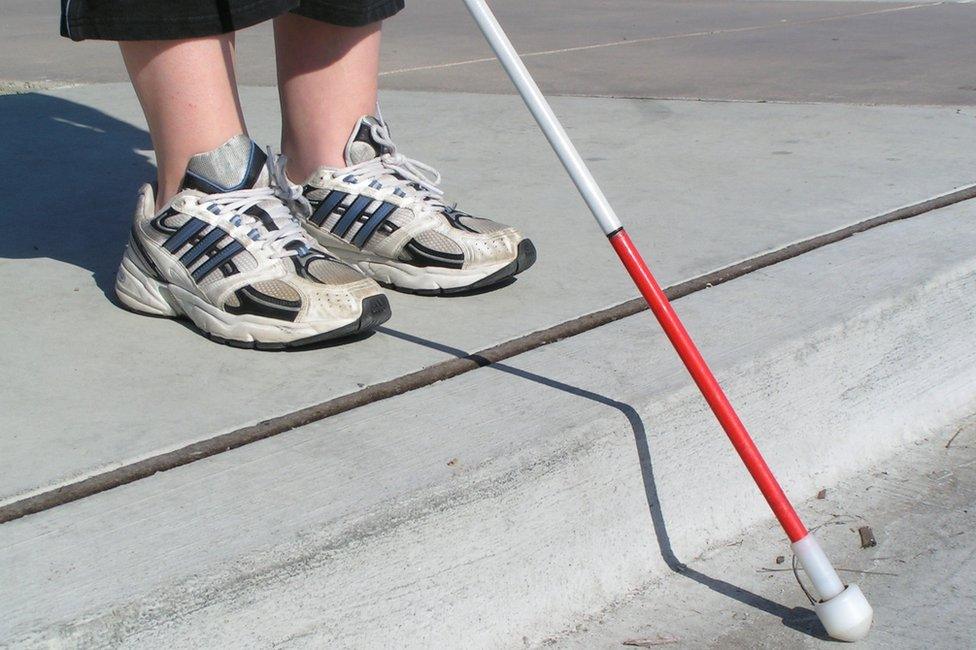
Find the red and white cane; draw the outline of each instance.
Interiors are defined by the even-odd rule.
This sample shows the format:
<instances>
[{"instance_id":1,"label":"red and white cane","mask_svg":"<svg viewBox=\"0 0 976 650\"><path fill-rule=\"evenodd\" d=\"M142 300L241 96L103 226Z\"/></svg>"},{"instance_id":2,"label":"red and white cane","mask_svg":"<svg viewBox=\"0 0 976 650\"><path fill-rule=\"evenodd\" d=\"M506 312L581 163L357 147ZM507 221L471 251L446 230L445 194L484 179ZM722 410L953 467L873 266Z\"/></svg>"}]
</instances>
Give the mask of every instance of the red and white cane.
<instances>
[{"instance_id":1,"label":"red and white cane","mask_svg":"<svg viewBox=\"0 0 976 650\"><path fill-rule=\"evenodd\" d=\"M839 640L856 641L866 636L871 626L874 611L856 584L844 585L814 536L805 527L663 292L525 66L484 0L464 0L465 4L575 184L581 195L702 393L792 543L792 549L809 578L819 598L814 608L829 635Z\"/></svg>"}]
</instances>

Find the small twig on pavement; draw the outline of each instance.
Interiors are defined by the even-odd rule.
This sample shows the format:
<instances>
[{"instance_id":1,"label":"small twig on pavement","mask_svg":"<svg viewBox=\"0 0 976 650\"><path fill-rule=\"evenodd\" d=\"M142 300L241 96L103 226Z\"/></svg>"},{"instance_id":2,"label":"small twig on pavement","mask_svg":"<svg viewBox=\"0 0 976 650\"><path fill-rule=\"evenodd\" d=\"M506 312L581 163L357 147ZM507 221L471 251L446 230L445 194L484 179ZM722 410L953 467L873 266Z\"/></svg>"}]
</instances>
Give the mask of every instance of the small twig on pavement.
<instances>
[{"instance_id":1,"label":"small twig on pavement","mask_svg":"<svg viewBox=\"0 0 976 650\"><path fill-rule=\"evenodd\" d=\"M634 647L646 647L646 648L663 645L678 643L680 641L676 637L666 636L660 636L653 638L629 639L622 642L622 645Z\"/></svg>"},{"instance_id":2,"label":"small twig on pavement","mask_svg":"<svg viewBox=\"0 0 976 650\"><path fill-rule=\"evenodd\" d=\"M963 430L966 426L964 425L958 428L957 430L948 441L944 447L948 450L953 442Z\"/></svg>"},{"instance_id":3,"label":"small twig on pavement","mask_svg":"<svg viewBox=\"0 0 976 650\"><path fill-rule=\"evenodd\" d=\"M872 529L870 526L861 526L857 531L859 535L861 543L861 548L868 548L876 546L877 542Z\"/></svg>"}]
</instances>

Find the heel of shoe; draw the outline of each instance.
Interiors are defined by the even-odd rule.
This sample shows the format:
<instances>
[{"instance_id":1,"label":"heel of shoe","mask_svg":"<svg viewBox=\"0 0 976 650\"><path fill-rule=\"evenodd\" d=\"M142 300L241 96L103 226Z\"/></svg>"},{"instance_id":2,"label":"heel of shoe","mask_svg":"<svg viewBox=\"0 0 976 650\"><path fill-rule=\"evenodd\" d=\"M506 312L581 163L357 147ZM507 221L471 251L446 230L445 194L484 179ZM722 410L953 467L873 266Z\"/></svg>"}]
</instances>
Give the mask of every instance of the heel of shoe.
<instances>
[{"instance_id":1,"label":"heel of shoe","mask_svg":"<svg viewBox=\"0 0 976 650\"><path fill-rule=\"evenodd\" d=\"M179 316L181 312L166 283L158 279L143 266L134 250L131 240L125 251L117 274L115 290L118 298L127 308L141 313L158 316L173 317Z\"/></svg>"}]
</instances>

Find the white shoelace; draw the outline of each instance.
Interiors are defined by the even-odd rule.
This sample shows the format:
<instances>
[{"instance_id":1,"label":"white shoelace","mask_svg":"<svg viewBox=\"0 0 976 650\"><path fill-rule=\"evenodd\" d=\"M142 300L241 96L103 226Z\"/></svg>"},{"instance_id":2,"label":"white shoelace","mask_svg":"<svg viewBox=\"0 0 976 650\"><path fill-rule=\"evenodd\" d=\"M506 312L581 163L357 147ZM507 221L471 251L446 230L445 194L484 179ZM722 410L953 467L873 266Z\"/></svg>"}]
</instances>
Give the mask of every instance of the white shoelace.
<instances>
[{"instance_id":1,"label":"white shoelace","mask_svg":"<svg viewBox=\"0 0 976 650\"><path fill-rule=\"evenodd\" d=\"M276 157L268 149L268 168L271 179L270 186L210 195L200 200L198 205L217 215L225 217L234 226L230 233L255 242L247 247L258 250L273 258L283 258L303 254L313 244L294 214L293 209L310 213L311 209L307 201L302 195L302 188L287 181L284 172L284 156ZM254 206L258 206L267 213L276 226L277 230L269 230L258 217L245 213ZM285 248L293 242L300 242L301 247Z\"/></svg>"},{"instance_id":2,"label":"white shoelace","mask_svg":"<svg viewBox=\"0 0 976 650\"><path fill-rule=\"evenodd\" d=\"M386 152L377 157L335 172L332 176L348 179L351 175L355 180L355 184L368 185L375 180L382 185L379 194L380 198L393 194L399 188L406 199L414 199L415 204L421 211L436 210L447 206L441 203L444 192L437 186L441 179L441 174L433 167L417 160L399 153L384 123L371 124L371 138Z\"/></svg>"}]
</instances>

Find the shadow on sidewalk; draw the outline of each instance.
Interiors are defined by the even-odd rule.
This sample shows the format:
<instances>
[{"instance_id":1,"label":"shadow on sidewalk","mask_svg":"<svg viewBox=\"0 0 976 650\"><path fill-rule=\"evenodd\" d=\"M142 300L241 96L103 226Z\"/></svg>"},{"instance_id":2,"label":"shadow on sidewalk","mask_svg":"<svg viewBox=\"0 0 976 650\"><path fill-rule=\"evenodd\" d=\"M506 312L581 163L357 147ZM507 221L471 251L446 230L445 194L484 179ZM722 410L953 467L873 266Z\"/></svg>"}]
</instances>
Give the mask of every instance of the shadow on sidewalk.
<instances>
[{"instance_id":1,"label":"shadow on sidewalk","mask_svg":"<svg viewBox=\"0 0 976 650\"><path fill-rule=\"evenodd\" d=\"M645 495L654 532L663 560L671 571L696 582L724 596L777 617L788 627L804 634L823 640L830 640L813 611L804 607L787 607L725 581L702 573L685 565L674 554L656 486L654 471L644 423L637 411L630 405L591 391L501 363L494 363L483 367L502 372L616 409L626 417L633 433L640 465ZM462 350L382 326L377 331L392 337L462 358L472 356Z\"/></svg>"},{"instance_id":2,"label":"shadow on sidewalk","mask_svg":"<svg viewBox=\"0 0 976 650\"><path fill-rule=\"evenodd\" d=\"M48 258L89 270L98 287L114 301L114 276L127 238L139 184L155 177L155 168L147 156L152 144L147 132L89 107L59 98L37 93L0 95L0 159L5 164L0 180L0 259Z\"/></svg>"}]
</instances>

